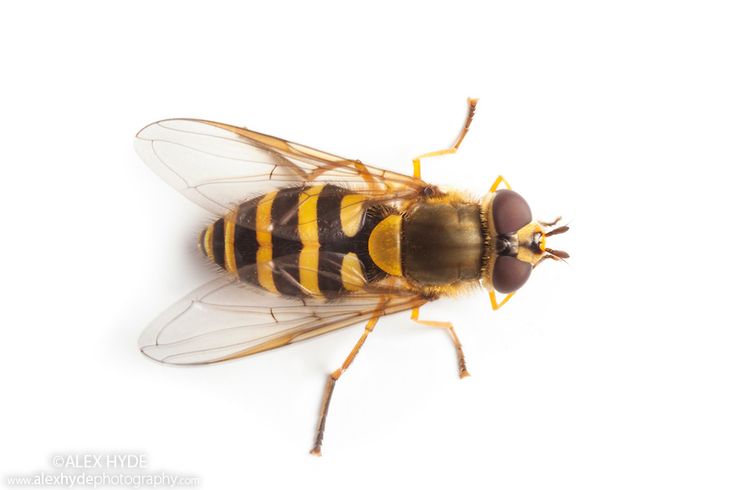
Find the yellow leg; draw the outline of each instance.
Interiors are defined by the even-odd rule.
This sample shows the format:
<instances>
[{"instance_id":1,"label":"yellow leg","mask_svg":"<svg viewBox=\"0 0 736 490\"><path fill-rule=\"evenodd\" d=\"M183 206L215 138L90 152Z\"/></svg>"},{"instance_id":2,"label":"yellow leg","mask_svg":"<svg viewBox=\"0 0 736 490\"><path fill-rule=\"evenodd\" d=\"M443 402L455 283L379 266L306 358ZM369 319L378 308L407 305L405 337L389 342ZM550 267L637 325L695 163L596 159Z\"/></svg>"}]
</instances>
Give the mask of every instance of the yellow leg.
<instances>
[{"instance_id":1,"label":"yellow leg","mask_svg":"<svg viewBox=\"0 0 736 490\"><path fill-rule=\"evenodd\" d=\"M476 106L478 99L468 98L468 111L463 128L456 139L453 145L449 148L442 150L435 151L423 154L413 159L414 178L421 179L421 159L455 153L459 147L468 131L474 115Z\"/></svg>"},{"instance_id":2,"label":"yellow leg","mask_svg":"<svg viewBox=\"0 0 736 490\"><path fill-rule=\"evenodd\" d=\"M494 311L499 309L508 302L515 293L513 292L506 295L500 303L497 302L494 289L493 291L492 289L489 294L490 300Z\"/></svg>"},{"instance_id":3,"label":"yellow leg","mask_svg":"<svg viewBox=\"0 0 736 490\"><path fill-rule=\"evenodd\" d=\"M352 363L369 334L373 331L373 330L380 316L377 312L368 322L363 333L343 363L340 368L331 373L328 377L324 393L314 445L310 453L317 456L321 456L321 448L324 434L326 419L332 394L336 382Z\"/></svg>"},{"instance_id":4,"label":"yellow leg","mask_svg":"<svg viewBox=\"0 0 736 490\"><path fill-rule=\"evenodd\" d=\"M494 182L490 189L490 192L496 192L497 189L501 183L504 183L507 189L511 190L511 186L509 184L503 176L499 175L495 181Z\"/></svg>"},{"instance_id":5,"label":"yellow leg","mask_svg":"<svg viewBox=\"0 0 736 490\"><path fill-rule=\"evenodd\" d=\"M466 368L465 356L459 339L451 322L447 322L433 321L419 320L419 308L417 307L412 310L411 319L419 324L432 327L436 327L446 329L450 335L456 350L458 358L459 374L461 379L470 375Z\"/></svg>"}]
</instances>

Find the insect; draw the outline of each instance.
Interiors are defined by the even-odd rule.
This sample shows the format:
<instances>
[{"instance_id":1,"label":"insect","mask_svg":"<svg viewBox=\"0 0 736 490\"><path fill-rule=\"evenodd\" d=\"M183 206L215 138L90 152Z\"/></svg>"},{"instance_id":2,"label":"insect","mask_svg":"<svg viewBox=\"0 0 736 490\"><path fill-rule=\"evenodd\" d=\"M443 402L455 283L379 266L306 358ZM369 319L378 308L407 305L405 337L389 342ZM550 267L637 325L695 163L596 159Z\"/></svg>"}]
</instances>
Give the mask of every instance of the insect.
<instances>
[{"instance_id":1,"label":"insect","mask_svg":"<svg viewBox=\"0 0 736 490\"><path fill-rule=\"evenodd\" d=\"M527 280L533 268L546 259L561 260L569 255L546 246L547 237L567 231L567 225L552 229L559 222L534 221L527 203L500 175L480 202L455 191L444 190L421 180L421 160L456 152L471 125L477 99L469 99L466 120L452 147L424 154L413 160L413 176L399 174L243 128L205 120L175 119L160 121L143 128L136 136L136 151L153 170L184 195L218 217L199 236L199 249L224 272L167 309L142 333L138 345L145 355L167 364L208 364L239 358L307 339L364 321L365 330L340 367L328 375L312 452L320 455L330 401L336 382L351 364L381 316L411 310L411 319L419 324L446 330L456 349L460 378L468 375L461 343L451 322L419 320L419 308L432 300L469 291L480 284L488 290L493 309L500 309ZM496 292L506 295L497 300Z\"/></svg>"}]
</instances>

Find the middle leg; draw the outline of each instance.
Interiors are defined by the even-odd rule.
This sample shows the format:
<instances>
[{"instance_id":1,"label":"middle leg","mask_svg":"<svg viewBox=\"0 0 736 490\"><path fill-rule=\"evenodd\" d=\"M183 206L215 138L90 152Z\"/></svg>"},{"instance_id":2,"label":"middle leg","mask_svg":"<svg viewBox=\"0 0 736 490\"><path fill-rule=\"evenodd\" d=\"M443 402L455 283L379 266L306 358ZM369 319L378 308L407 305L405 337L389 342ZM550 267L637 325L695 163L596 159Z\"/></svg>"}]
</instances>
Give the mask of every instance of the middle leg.
<instances>
[{"instance_id":1,"label":"middle leg","mask_svg":"<svg viewBox=\"0 0 736 490\"><path fill-rule=\"evenodd\" d=\"M451 322L419 320L419 307L416 307L412 310L411 319L419 324L432 327L442 328L447 330L452 340L457 352L458 360L459 374L461 379L471 375L467 370L464 353L462 349L462 346Z\"/></svg>"},{"instance_id":2,"label":"middle leg","mask_svg":"<svg viewBox=\"0 0 736 490\"><path fill-rule=\"evenodd\" d=\"M465 122L461 131L452 146L448 148L423 154L413 159L413 176L419 180L421 177L421 159L431 157L455 153L459 147L468 131L474 115L476 106L478 99L468 98L468 110Z\"/></svg>"}]
</instances>

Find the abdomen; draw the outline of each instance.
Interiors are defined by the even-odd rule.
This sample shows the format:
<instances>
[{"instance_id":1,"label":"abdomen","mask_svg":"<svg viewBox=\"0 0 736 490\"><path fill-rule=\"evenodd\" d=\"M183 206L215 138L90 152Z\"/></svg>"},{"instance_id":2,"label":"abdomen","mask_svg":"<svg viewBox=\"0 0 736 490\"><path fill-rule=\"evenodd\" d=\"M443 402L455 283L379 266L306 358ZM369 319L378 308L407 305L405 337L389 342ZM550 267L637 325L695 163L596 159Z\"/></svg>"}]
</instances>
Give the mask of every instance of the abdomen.
<instances>
[{"instance_id":1,"label":"abdomen","mask_svg":"<svg viewBox=\"0 0 736 490\"><path fill-rule=\"evenodd\" d=\"M375 206L364 196L334 185L317 185L282 189L245 201L233 212L210 225L200 236L200 248L211 260L230 273L238 275L241 280L275 293L291 296L317 296L334 297L364 288L366 284L378 278L381 272L373 262L368 252L368 236L382 216L375 212Z\"/></svg>"}]
</instances>

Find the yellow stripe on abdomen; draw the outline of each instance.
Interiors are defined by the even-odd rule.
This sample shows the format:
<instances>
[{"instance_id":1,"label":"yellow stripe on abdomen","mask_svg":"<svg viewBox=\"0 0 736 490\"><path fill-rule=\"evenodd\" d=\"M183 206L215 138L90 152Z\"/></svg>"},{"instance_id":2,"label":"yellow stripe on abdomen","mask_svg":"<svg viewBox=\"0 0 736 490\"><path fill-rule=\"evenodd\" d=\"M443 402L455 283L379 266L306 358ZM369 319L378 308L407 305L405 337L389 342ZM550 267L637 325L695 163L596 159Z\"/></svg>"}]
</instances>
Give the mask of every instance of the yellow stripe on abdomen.
<instances>
[{"instance_id":1,"label":"yellow stripe on abdomen","mask_svg":"<svg viewBox=\"0 0 736 490\"><path fill-rule=\"evenodd\" d=\"M237 216L237 211L233 211L224 218L224 257L225 267L228 272L235 273L237 272L237 267L235 257L235 223Z\"/></svg>"},{"instance_id":2,"label":"yellow stripe on abdomen","mask_svg":"<svg viewBox=\"0 0 736 490\"><path fill-rule=\"evenodd\" d=\"M341 280L344 288L349 291L358 291L364 288L366 281L364 275L361 261L355 253L351 252L346 255L343 259L341 267Z\"/></svg>"},{"instance_id":3,"label":"yellow stripe on abdomen","mask_svg":"<svg viewBox=\"0 0 736 490\"><path fill-rule=\"evenodd\" d=\"M263 196L257 205L256 214L256 240L258 244L258 249L256 255L257 278L260 285L266 290L276 293L277 289L274 283L272 261L272 226L271 213L272 205L278 191L274 191Z\"/></svg>"},{"instance_id":4,"label":"yellow stripe on abdomen","mask_svg":"<svg viewBox=\"0 0 736 490\"><path fill-rule=\"evenodd\" d=\"M214 259L212 243L212 239L214 227L214 224L210 224L207 228L205 232L204 240L204 245L205 253L209 259L213 260Z\"/></svg>"},{"instance_id":5,"label":"yellow stripe on abdomen","mask_svg":"<svg viewBox=\"0 0 736 490\"><path fill-rule=\"evenodd\" d=\"M310 294L317 296L322 294L319 288L319 251L320 247L317 211L317 205L319 196L325 185L318 185L307 188L300 195L298 213L298 235L303 247L299 256L299 282Z\"/></svg>"},{"instance_id":6,"label":"yellow stripe on abdomen","mask_svg":"<svg viewBox=\"0 0 736 490\"><path fill-rule=\"evenodd\" d=\"M340 205L340 215L341 227L346 237L354 237L359 230L363 222L364 213L363 204L368 197L358 194L347 194L342 199Z\"/></svg>"}]
</instances>

